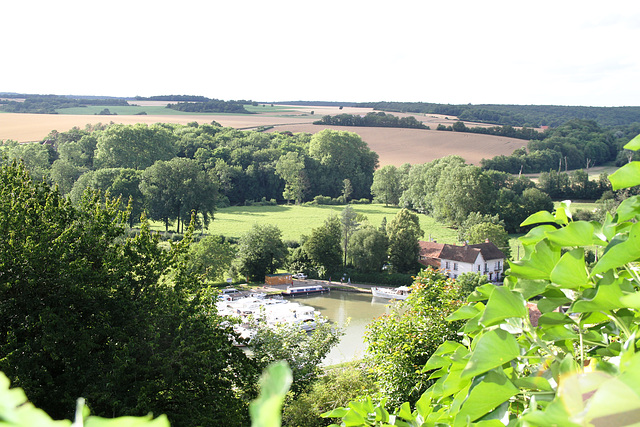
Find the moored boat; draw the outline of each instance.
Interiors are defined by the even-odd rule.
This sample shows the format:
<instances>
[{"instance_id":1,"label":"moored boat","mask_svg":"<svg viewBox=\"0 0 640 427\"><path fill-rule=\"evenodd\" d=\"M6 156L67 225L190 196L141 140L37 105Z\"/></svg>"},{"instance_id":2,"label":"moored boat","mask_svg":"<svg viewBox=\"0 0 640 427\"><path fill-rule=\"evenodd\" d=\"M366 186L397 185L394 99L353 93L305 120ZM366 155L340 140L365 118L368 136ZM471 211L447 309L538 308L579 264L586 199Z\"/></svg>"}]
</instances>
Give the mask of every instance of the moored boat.
<instances>
[{"instance_id":1,"label":"moored boat","mask_svg":"<svg viewBox=\"0 0 640 427\"><path fill-rule=\"evenodd\" d=\"M411 291L410 287L403 286L399 286L401 287L393 288L375 287L371 288L372 296L389 299L394 299L405 300L409 295Z\"/></svg>"},{"instance_id":2,"label":"moored boat","mask_svg":"<svg viewBox=\"0 0 640 427\"><path fill-rule=\"evenodd\" d=\"M285 296L307 295L311 294L328 292L329 288L319 285L309 285L307 286L297 286L299 287L288 286L285 291L282 292L282 295Z\"/></svg>"}]
</instances>

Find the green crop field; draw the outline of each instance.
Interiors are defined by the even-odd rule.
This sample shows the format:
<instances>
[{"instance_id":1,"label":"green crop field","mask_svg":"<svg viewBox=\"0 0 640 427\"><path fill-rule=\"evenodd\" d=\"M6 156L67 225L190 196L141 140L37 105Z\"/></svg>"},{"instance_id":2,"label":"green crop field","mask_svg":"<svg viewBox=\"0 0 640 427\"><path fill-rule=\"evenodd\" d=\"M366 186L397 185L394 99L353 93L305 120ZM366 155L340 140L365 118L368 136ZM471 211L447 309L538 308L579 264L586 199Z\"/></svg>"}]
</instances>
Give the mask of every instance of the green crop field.
<instances>
[{"instance_id":1,"label":"green crop field","mask_svg":"<svg viewBox=\"0 0 640 427\"><path fill-rule=\"evenodd\" d=\"M321 226L328 217L333 214L339 216L345 206L309 206L280 205L276 206L244 206L224 208L217 211L207 233L237 238L244 234L255 224L272 224L278 226L282 232L284 240L292 240L299 241L301 235L310 235L312 229ZM438 223L432 218L425 215L419 215L421 227L425 234L423 239L434 239L444 243L457 243L457 232ZM356 212L366 216L368 221L378 228L385 216L389 223L400 209L379 204L371 204L369 205L351 205ZM152 225L152 229L158 231L164 231L164 225L155 221Z\"/></svg>"}]
</instances>

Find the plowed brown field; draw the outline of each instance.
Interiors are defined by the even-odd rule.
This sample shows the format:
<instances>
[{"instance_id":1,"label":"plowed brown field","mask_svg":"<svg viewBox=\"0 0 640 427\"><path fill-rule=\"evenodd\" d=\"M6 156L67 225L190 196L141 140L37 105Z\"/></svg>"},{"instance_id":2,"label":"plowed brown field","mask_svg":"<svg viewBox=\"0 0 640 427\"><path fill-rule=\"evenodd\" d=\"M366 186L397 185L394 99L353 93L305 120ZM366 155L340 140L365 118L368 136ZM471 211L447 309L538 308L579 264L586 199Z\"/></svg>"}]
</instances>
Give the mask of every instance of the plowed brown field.
<instances>
[{"instance_id":1,"label":"plowed brown field","mask_svg":"<svg viewBox=\"0 0 640 427\"><path fill-rule=\"evenodd\" d=\"M385 128L324 126L314 125L311 123L328 114L365 114L372 109L325 107L312 106L302 108L298 107L290 112L269 113L246 115L119 115L107 116L93 115L0 114L0 140L15 140L21 142L42 140L53 130L64 132L75 126L82 128L87 124L106 123L121 123L125 124L142 123L152 124L162 122L184 124L191 122L208 123L214 120L224 126L240 129L249 129L261 126L275 126L270 131L284 131L316 133L326 128L353 132L359 134L372 150L379 154L381 166L388 165L400 165L404 163L419 164L452 154L460 155L469 163L478 164L482 158L490 158L500 154L509 155L516 149L527 145L525 140L478 134L409 129ZM454 117L414 115L433 129L440 123L448 125L453 123ZM479 124L467 123L467 127Z\"/></svg>"}]
</instances>

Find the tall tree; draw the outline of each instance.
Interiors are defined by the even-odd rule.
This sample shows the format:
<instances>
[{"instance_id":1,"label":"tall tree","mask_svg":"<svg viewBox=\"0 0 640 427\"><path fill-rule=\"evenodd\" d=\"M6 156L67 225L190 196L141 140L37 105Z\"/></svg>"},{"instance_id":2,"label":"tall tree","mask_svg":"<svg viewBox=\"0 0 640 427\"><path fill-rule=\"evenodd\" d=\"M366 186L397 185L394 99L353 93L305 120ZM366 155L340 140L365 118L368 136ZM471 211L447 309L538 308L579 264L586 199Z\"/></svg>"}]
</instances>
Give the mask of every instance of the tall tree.
<instances>
[{"instance_id":1,"label":"tall tree","mask_svg":"<svg viewBox=\"0 0 640 427\"><path fill-rule=\"evenodd\" d=\"M172 220L177 220L177 231L186 224L194 213L196 221L200 222L200 214L203 227L207 227L215 211L218 189L217 180L205 172L196 160L181 158L175 158L169 161L159 161L144 171L140 185L140 189L146 201L150 218L163 221L167 229Z\"/></svg>"},{"instance_id":2,"label":"tall tree","mask_svg":"<svg viewBox=\"0 0 640 427\"><path fill-rule=\"evenodd\" d=\"M387 228L387 233L389 240L389 260L393 268L393 272L407 273L415 270L418 259L419 249L418 239L425 234L420 227L418 215L406 209L401 209L390 222Z\"/></svg>"},{"instance_id":3,"label":"tall tree","mask_svg":"<svg viewBox=\"0 0 640 427\"><path fill-rule=\"evenodd\" d=\"M354 232L349 242L349 257L353 266L360 272L380 272L387 259L388 240L384 232L375 228L370 225L367 225Z\"/></svg>"},{"instance_id":4,"label":"tall tree","mask_svg":"<svg viewBox=\"0 0 640 427\"><path fill-rule=\"evenodd\" d=\"M164 126L158 124L150 126L143 124L128 125L114 124L99 133L94 158L94 166L98 168L113 167L121 167L139 169L145 169L159 160L169 160L175 156L176 151L175 142L176 138L171 131Z\"/></svg>"},{"instance_id":5,"label":"tall tree","mask_svg":"<svg viewBox=\"0 0 640 427\"><path fill-rule=\"evenodd\" d=\"M203 277L207 280L212 281L220 280L227 273L236 254L235 248L229 242L224 240L221 236L212 235L205 237L198 242L191 245L189 249L186 264L188 270Z\"/></svg>"},{"instance_id":6,"label":"tall tree","mask_svg":"<svg viewBox=\"0 0 640 427\"><path fill-rule=\"evenodd\" d=\"M378 155L369 149L368 145L355 133L326 129L312 136L309 145L309 155L318 161L322 166L318 177L319 193L329 196L338 197L342 191L344 179L349 179L353 188L353 198L357 199L369 197L374 171L378 164Z\"/></svg>"},{"instance_id":7,"label":"tall tree","mask_svg":"<svg viewBox=\"0 0 640 427\"><path fill-rule=\"evenodd\" d=\"M358 229L359 225L358 219L358 215L353 209L350 205L347 205L341 213L340 219L342 227L342 235L343 261L343 265L347 265L347 259L349 244L350 239L353 233Z\"/></svg>"},{"instance_id":8,"label":"tall tree","mask_svg":"<svg viewBox=\"0 0 640 427\"><path fill-rule=\"evenodd\" d=\"M391 165L387 165L375 171L371 191L376 201L383 202L386 206L391 205L398 205L402 193L401 176L395 166Z\"/></svg>"},{"instance_id":9,"label":"tall tree","mask_svg":"<svg viewBox=\"0 0 640 427\"><path fill-rule=\"evenodd\" d=\"M282 233L278 226L254 224L251 230L242 236L238 243L235 264L238 272L246 277L250 281L264 281L265 275L275 273L279 267L283 265L286 259L287 253L287 249L282 240Z\"/></svg>"},{"instance_id":10,"label":"tall tree","mask_svg":"<svg viewBox=\"0 0 640 427\"><path fill-rule=\"evenodd\" d=\"M334 272L340 265L342 260L341 239L341 224L339 218L334 215L326 219L323 225L312 230L311 236L304 242L303 248L309 258L319 272L322 277L325 272Z\"/></svg>"},{"instance_id":11,"label":"tall tree","mask_svg":"<svg viewBox=\"0 0 640 427\"><path fill-rule=\"evenodd\" d=\"M287 200L294 200L297 205L301 203L308 188L309 184L304 170L305 166L304 161L304 157L296 152L292 151L280 157L277 162L275 172L279 176L285 181L285 187L283 197Z\"/></svg>"}]
</instances>

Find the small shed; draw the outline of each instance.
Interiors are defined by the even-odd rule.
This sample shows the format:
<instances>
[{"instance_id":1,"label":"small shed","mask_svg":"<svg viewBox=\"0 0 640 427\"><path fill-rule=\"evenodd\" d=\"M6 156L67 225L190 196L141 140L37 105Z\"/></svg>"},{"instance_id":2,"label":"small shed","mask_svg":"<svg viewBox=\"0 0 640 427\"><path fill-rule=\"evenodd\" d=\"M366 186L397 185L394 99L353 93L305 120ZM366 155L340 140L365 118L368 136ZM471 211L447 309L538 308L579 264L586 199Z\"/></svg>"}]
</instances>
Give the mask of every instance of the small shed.
<instances>
[{"instance_id":1,"label":"small shed","mask_svg":"<svg viewBox=\"0 0 640 427\"><path fill-rule=\"evenodd\" d=\"M265 276L265 285L290 285L293 283L292 274L290 273L282 273L280 274L271 274Z\"/></svg>"}]
</instances>

